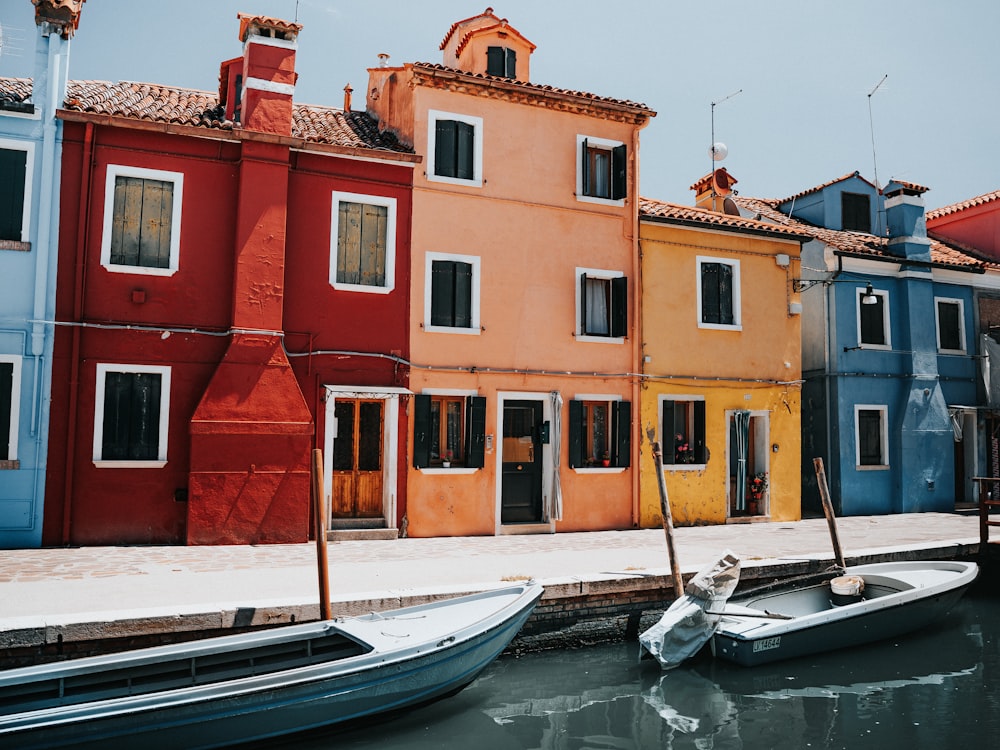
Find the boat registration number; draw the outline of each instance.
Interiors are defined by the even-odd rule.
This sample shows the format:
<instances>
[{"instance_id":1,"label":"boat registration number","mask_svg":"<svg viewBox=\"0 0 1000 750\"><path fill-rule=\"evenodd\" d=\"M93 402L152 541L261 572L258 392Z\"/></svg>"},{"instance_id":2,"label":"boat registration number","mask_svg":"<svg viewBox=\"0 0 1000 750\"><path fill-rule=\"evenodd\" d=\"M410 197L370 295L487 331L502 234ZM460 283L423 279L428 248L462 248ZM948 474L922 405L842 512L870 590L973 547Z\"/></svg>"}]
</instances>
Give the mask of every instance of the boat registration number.
<instances>
[{"instance_id":1,"label":"boat registration number","mask_svg":"<svg viewBox=\"0 0 1000 750\"><path fill-rule=\"evenodd\" d=\"M754 642L752 650L756 653L757 652L772 650L780 647L781 637L774 637L761 639Z\"/></svg>"}]
</instances>

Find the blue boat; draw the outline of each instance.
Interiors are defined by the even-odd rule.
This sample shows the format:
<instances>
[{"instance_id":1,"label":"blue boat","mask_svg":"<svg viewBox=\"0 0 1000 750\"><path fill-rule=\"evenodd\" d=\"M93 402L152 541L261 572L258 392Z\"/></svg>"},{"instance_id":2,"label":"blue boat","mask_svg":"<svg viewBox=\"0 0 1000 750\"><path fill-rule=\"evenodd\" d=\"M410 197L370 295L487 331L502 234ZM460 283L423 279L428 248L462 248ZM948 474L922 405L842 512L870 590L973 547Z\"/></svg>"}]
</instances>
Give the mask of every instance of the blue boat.
<instances>
[{"instance_id":1,"label":"blue boat","mask_svg":"<svg viewBox=\"0 0 1000 750\"><path fill-rule=\"evenodd\" d=\"M280 736L419 705L460 691L500 654L521 629L544 591L539 584L530 583L364 616L292 625L270 630L21 668L0 672L0 746L21 749L63 747L170 749L220 747Z\"/></svg>"}]
</instances>

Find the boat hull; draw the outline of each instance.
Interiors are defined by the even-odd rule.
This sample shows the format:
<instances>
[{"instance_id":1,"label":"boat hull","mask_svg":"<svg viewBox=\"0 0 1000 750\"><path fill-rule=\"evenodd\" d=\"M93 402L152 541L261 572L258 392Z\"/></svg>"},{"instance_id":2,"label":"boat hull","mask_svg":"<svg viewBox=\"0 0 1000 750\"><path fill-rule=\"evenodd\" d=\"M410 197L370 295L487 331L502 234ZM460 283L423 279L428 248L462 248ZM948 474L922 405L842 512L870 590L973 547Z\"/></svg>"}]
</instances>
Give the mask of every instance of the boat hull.
<instances>
[{"instance_id":1,"label":"boat hull","mask_svg":"<svg viewBox=\"0 0 1000 750\"><path fill-rule=\"evenodd\" d=\"M373 651L323 665L164 694L87 703L63 709L46 709L28 715L0 716L0 743L20 748L76 747L81 748L211 748L266 739L419 705L453 693L466 686L503 651L524 624L541 594L541 587L531 585L502 609L472 626L439 638L392 652ZM345 622L340 628L350 634L351 625L364 625L356 630L384 627L390 634L429 609L445 610L447 601Z\"/></svg>"},{"instance_id":2,"label":"boat hull","mask_svg":"<svg viewBox=\"0 0 1000 750\"><path fill-rule=\"evenodd\" d=\"M920 565L911 563L885 563L848 569L849 574L861 573L877 593L873 597L856 603L804 612L788 619L770 619L760 614L750 614L751 607L742 608L739 598L730 603L711 641L712 651L716 657L745 666L752 666L824 652L840 650L906 634L920 629L951 611L975 579L978 570L973 563L937 563L936 573L948 570L955 574L927 585L911 585L920 578L914 572ZM821 586L812 586L806 590L774 595L773 600L794 603L795 596L813 600L821 596ZM894 584L893 572L898 572L900 583ZM766 609L757 601L761 613Z\"/></svg>"}]
</instances>

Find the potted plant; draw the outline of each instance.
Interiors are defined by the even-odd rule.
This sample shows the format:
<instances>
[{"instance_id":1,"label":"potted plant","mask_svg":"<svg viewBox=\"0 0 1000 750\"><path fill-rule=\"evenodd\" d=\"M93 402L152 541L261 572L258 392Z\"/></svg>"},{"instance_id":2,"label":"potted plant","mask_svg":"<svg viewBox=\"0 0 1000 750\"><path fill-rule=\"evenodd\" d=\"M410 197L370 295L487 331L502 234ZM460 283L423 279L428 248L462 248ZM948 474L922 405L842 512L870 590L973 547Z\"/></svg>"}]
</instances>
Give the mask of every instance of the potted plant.
<instances>
[{"instance_id":1,"label":"potted plant","mask_svg":"<svg viewBox=\"0 0 1000 750\"><path fill-rule=\"evenodd\" d=\"M758 472L751 477L749 481L749 486L750 502L749 509L751 514L757 514L760 506L764 499L768 485L768 476L766 472Z\"/></svg>"},{"instance_id":2,"label":"potted plant","mask_svg":"<svg viewBox=\"0 0 1000 750\"><path fill-rule=\"evenodd\" d=\"M610 454L607 450L602 454L602 458L601 460L602 466L606 467L610 467Z\"/></svg>"},{"instance_id":3,"label":"potted plant","mask_svg":"<svg viewBox=\"0 0 1000 750\"><path fill-rule=\"evenodd\" d=\"M452 457L452 451L448 449L445 453L442 463L443 468L450 468Z\"/></svg>"}]
</instances>

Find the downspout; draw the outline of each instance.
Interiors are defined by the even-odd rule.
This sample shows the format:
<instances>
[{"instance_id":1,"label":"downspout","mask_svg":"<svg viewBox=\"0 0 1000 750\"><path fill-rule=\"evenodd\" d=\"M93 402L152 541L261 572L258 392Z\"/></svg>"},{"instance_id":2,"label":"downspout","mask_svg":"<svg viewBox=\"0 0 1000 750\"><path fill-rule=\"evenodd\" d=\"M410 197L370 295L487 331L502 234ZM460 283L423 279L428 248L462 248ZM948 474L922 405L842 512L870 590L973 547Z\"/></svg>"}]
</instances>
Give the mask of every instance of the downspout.
<instances>
[{"instance_id":1,"label":"downspout","mask_svg":"<svg viewBox=\"0 0 1000 750\"><path fill-rule=\"evenodd\" d=\"M632 136L632 148L633 174L631 195L633 202L633 208L631 212L632 228L631 240L632 244L632 258L635 282L633 292L633 312L632 367L631 386L633 410L633 418L638 428L631 431L634 438L631 442L632 510L631 522L634 529L640 525L640 460L643 430L641 428L641 379L638 374L643 369L641 364L642 350L642 330L641 303L642 295L641 262L639 238L639 133L640 127L635 127Z\"/></svg>"}]
</instances>

